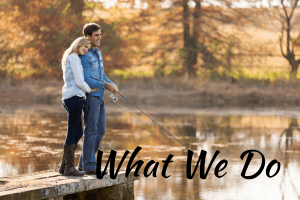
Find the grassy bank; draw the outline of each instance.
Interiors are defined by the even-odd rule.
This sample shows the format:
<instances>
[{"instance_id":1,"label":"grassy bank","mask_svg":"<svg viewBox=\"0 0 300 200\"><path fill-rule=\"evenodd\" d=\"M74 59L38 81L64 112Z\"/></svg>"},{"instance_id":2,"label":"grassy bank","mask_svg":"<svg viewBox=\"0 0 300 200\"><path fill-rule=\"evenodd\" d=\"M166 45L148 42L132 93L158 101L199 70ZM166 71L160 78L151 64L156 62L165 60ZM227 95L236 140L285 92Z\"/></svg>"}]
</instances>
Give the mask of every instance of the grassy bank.
<instances>
[{"instance_id":1,"label":"grassy bank","mask_svg":"<svg viewBox=\"0 0 300 200\"><path fill-rule=\"evenodd\" d=\"M232 83L224 81L211 81L198 78L193 79L181 78L149 79L137 79L125 81L119 80L112 78L113 81L118 84L120 92L137 105L144 107L151 107L156 108L167 107L168 109L177 108L202 109L205 108L262 108L281 108L298 107L300 103L299 93L300 89L300 85L299 81L290 81L280 80L269 83L259 81L252 83L247 83L240 81L236 83ZM6 79L1 79L0 94L0 102L1 112L13 112L19 109L28 110L36 108L43 109L47 109L54 112L64 112L61 103L61 89L63 85L63 81L59 80L31 80L9 81ZM109 93L106 93L105 98L107 107L114 105L109 99Z\"/></svg>"}]
</instances>

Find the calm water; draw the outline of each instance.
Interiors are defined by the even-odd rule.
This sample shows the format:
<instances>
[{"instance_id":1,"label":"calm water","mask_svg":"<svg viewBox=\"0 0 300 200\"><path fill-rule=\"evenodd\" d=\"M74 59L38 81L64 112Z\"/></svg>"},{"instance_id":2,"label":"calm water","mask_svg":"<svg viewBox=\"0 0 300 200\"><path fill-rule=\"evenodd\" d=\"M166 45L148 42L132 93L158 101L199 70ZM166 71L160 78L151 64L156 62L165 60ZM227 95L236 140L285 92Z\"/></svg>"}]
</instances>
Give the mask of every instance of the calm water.
<instances>
[{"instance_id":1,"label":"calm water","mask_svg":"<svg viewBox=\"0 0 300 200\"><path fill-rule=\"evenodd\" d=\"M272 116L206 116L184 115L153 115L154 119L190 149L198 153L202 150L207 151L206 162L208 164L216 151L220 151L209 172L206 179L201 179L199 166L192 180L186 177L187 150L175 141L167 136L145 116L128 113L107 115L107 130L100 147L106 153L104 158L105 164L111 150L117 150L118 162L127 149L132 153L137 146L143 147L134 161L141 160L145 162L140 171L140 180L135 182L135 199L142 199L247 199L300 199L300 134L299 119L286 117ZM67 114L53 114L40 116L18 115L4 116L0 117L0 177L15 175L45 170L59 167L62 154L62 146L65 139L67 127ZM266 165L260 176L251 180L244 179L241 175L246 159L241 160L240 156L245 150L254 149L260 151L265 157L267 166L274 158L282 164L279 173L271 179L266 176ZM158 162L157 177L153 177L153 173L147 178L143 175L145 165L151 160ZM258 170L261 164L261 157L255 153L246 175L252 175ZM227 166L220 174L227 172L223 178L217 178L214 173L214 168L221 159L225 159L229 162ZM163 165L162 161L166 159L170 153L174 156L167 169L168 178L162 177L161 173ZM76 153L76 165L82 148L82 140L81 138L79 149ZM199 156L194 153L192 167L193 171ZM273 166L271 174L275 173L277 164ZM122 169L126 169L127 163L123 163ZM131 154L125 159L128 161Z\"/></svg>"}]
</instances>

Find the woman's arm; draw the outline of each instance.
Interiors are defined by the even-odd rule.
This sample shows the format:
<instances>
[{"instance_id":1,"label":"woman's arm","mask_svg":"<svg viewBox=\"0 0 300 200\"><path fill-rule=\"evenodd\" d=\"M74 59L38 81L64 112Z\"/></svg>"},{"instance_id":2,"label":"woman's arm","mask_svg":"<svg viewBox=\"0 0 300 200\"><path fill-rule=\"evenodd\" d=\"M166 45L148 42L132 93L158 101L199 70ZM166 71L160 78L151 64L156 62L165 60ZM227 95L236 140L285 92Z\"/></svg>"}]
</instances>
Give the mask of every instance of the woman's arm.
<instances>
[{"instance_id":1,"label":"woman's arm","mask_svg":"<svg viewBox=\"0 0 300 200\"><path fill-rule=\"evenodd\" d=\"M70 62L71 66L74 76L76 85L84 91L84 92L89 93L91 92L91 88L88 85L84 80L83 72L82 68L81 61L77 54L71 54L70 57Z\"/></svg>"}]
</instances>

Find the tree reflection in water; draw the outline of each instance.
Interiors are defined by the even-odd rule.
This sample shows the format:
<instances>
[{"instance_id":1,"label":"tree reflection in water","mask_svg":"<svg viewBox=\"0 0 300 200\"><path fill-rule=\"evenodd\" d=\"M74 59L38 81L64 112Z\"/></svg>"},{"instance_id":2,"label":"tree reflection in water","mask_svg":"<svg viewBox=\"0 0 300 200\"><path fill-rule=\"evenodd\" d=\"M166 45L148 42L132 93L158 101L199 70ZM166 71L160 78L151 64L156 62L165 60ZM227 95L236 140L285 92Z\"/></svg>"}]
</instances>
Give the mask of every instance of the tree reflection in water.
<instances>
[{"instance_id":1,"label":"tree reflection in water","mask_svg":"<svg viewBox=\"0 0 300 200\"><path fill-rule=\"evenodd\" d=\"M289 181L295 194L297 194L298 199L300 199L300 195L295 185L293 180L293 176L291 175L289 167L289 163L291 159L289 157L290 153L289 150L292 149L297 148L297 146L294 146L293 139L293 133L295 130L299 132L300 132L300 128L298 123L297 118L292 117L291 119L290 117L290 122L289 127L284 130L280 135L279 143L278 144L278 152L282 153L283 161L283 171L282 182L281 180L280 188L282 192L282 199L285 199L285 191L284 193L285 188L288 184L287 182ZM286 145L281 145L281 144L284 137L285 135L285 139L284 144ZM283 148L280 146L284 146Z\"/></svg>"},{"instance_id":2,"label":"tree reflection in water","mask_svg":"<svg viewBox=\"0 0 300 200\"><path fill-rule=\"evenodd\" d=\"M136 116L128 113L120 114L107 114L107 130L100 147L104 152L103 162L106 162L110 151L113 150L117 151L117 160L120 160L125 150L133 151L139 145L142 149L135 159L145 161L154 160L160 162L172 153L174 162L169 165L167 172L171 177L165 180L158 172L158 177L143 177L142 173L139 181L135 183L136 199L255 199L255 195L262 195L256 189L263 191L271 187L276 190L277 194L280 198L299 197L299 186L297 177L300 177L299 165L300 155L300 129L297 119L277 116L214 116L180 115L155 115L154 119L190 149L199 152L203 150L207 151L207 158L208 162L216 150L220 151L219 159L226 159L229 163L226 169L227 173L226 178L230 179L230 184L223 178L219 179L215 177L212 169L206 180L199 179L199 168L192 180L188 180L185 175L187 151L174 141L162 135L161 131L152 125L151 120L148 120L141 115ZM58 167L61 161L62 145L65 139L67 127L67 115L51 114L40 116L0 116L0 167L0 176L8 176L44 170ZM241 153L249 149L255 149L261 151L267 159L278 159L282 165L278 178L270 179L263 172L259 178L252 181L244 180L240 175L244 162L240 158ZM253 162L254 169L261 164L257 160ZM82 138L79 143L79 151L82 147ZM193 159L193 167L197 160L196 155ZM247 189L247 195L241 191ZM76 155L77 162L80 154ZM289 127L282 131L282 127ZM122 164L126 167L127 161ZM157 171L161 171L161 165ZM287 191L287 187L292 188Z\"/></svg>"}]
</instances>

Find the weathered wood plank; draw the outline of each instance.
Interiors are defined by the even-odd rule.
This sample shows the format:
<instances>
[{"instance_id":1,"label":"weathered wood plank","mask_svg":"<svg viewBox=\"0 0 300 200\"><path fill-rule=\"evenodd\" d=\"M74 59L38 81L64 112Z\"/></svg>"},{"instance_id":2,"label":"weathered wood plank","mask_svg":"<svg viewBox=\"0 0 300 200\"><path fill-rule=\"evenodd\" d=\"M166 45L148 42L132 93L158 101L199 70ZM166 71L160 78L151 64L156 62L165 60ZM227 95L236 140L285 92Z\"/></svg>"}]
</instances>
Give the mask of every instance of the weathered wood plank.
<instances>
[{"instance_id":1,"label":"weathered wood plank","mask_svg":"<svg viewBox=\"0 0 300 200\"><path fill-rule=\"evenodd\" d=\"M10 178L8 177L0 179L1 184L0 189L0 200L26 200L37 199L35 200L44 199L58 199L63 196L70 194L78 193L112 186L126 184L124 185L129 185L133 183L133 181L140 179L134 176L134 171L132 171L126 179L125 175L125 171L120 171L116 179L111 179L109 175L105 175L102 179L97 179L95 175L86 175L81 177L67 176L61 176L58 172L48 171L43 171L38 173L34 173L12 177ZM113 188L109 190L114 191Z\"/></svg>"}]
</instances>

